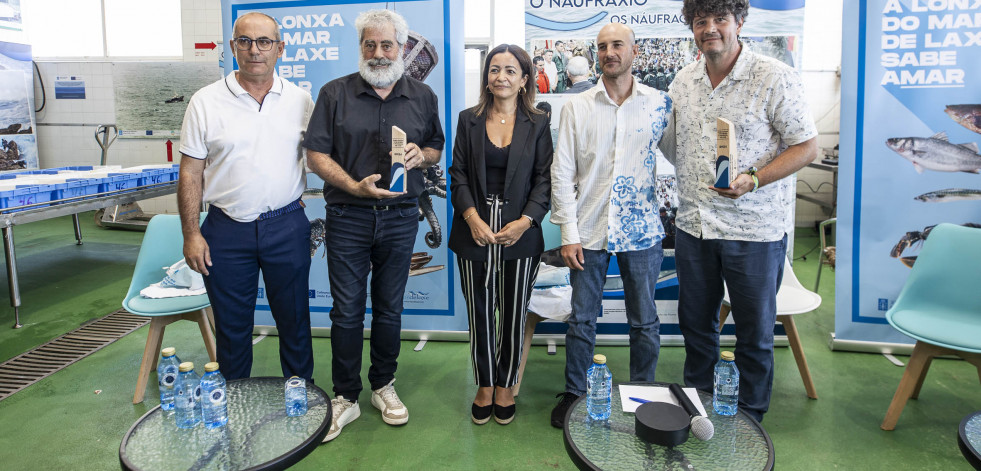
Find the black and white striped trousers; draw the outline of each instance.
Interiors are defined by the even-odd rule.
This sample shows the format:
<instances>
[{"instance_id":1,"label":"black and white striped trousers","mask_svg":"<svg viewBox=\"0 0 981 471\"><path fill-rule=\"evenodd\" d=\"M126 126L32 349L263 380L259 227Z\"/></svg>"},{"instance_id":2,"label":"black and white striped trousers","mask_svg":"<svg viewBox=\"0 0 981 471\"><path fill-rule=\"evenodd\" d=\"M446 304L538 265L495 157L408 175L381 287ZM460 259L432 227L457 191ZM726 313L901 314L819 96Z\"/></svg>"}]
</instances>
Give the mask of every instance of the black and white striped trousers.
<instances>
[{"instance_id":1,"label":"black and white striped trousers","mask_svg":"<svg viewBox=\"0 0 981 471\"><path fill-rule=\"evenodd\" d=\"M462 259L458 257L464 298L466 302L469 322L471 354L476 383L479 387L511 387L516 383L521 356L527 306L537 275L540 255L514 260L503 260L492 279L487 280L488 262Z\"/></svg>"}]
</instances>

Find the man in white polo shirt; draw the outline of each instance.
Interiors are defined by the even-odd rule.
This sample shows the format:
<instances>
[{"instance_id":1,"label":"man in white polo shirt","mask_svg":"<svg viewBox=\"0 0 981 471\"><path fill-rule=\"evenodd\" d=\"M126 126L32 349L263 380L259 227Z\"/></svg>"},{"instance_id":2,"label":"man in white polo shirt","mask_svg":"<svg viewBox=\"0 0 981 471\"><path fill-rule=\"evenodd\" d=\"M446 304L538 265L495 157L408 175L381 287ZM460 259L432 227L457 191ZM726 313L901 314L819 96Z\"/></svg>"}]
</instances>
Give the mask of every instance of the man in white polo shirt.
<instances>
[{"instance_id":1,"label":"man in white polo shirt","mask_svg":"<svg viewBox=\"0 0 981 471\"><path fill-rule=\"evenodd\" d=\"M305 168L301 140L314 104L309 93L275 75L275 63L284 51L276 21L263 13L249 13L236 20L229 45L240 69L193 94L183 121L180 150L182 154L178 191L178 202L184 237L184 253L188 266L202 273L215 316L218 360L226 379L250 377L252 362L252 335L260 267L265 280L265 293L277 326L282 370L285 377L296 375L311 380L313 369L308 290L310 226L299 201L305 186ZM199 212L202 201L211 205L205 222L199 227Z\"/></svg>"}]
</instances>

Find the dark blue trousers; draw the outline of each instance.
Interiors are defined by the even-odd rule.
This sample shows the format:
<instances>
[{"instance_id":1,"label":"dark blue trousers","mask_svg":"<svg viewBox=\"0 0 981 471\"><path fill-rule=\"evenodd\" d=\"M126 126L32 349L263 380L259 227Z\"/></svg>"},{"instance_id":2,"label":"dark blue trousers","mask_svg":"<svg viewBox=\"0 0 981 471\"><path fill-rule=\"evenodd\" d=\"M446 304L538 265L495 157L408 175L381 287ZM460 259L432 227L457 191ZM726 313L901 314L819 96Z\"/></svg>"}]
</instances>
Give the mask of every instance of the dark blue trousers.
<instances>
[{"instance_id":1,"label":"dark blue trousers","mask_svg":"<svg viewBox=\"0 0 981 471\"><path fill-rule=\"evenodd\" d=\"M228 380L250 376L252 364L252 339L259 272L262 271L265 291L278 332L280 357L283 375L289 377L295 375L312 381L313 363L308 291L310 262L310 225L302 209L271 218L244 223L233 220L217 207L212 206L200 230L209 246L212 265L204 279L215 317L218 363L223 374Z\"/></svg>"},{"instance_id":2,"label":"dark blue trousers","mask_svg":"<svg viewBox=\"0 0 981 471\"><path fill-rule=\"evenodd\" d=\"M394 378L400 349L401 315L410 262L419 222L419 212L416 206L378 210L347 205L327 205L325 218L327 267L333 304L330 312L333 392L351 401L357 401L362 388L361 373L364 329L370 273L371 322L369 382L373 390L385 386Z\"/></svg>"},{"instance_id":3,"label":"dark blue trousers","mask_svg":"<svg viewBox=\"0 0 981 471\"><path fill-rule=\"evenodd\" d=\"M629 363L630 381L654 382L660 346L660 323L655 304L655 289L663 258L663 246L658 242L655 246L642 250L618 252L616 256L624 287L624 299L629 331L630 359ZM570 279L573 290L572 297L572 313L567 321L566 346L565 391L578 395L585 395L587 386L586 371L592 363L594 352L597 319L603 311L602 299L611 253L604 250L587 250L583 251L585 262L583 271L571 270Z\"/></svg>"},{"instance_id":4,"label":"dark blue trousers","mask_svg":"<svg viewBox=\"0 0 981 471\"><path fill-rule=\"evenodd\" d=\"M736 333L735 362L740 374L739 389L739 407L758 420L762 420L763 414L768 410L773 380L773 332L776 320L776 294L782 279L787 238L772 242L756 242L697 238L678 229L676 236L676 262L680 293L678 311L680 328L685 340L686 356L684 368L685 383L690 387L709 391L713 390L714 366L719 361L719 312L724 295L724 288L728 287Z\"/></svg>"}]
</instances>

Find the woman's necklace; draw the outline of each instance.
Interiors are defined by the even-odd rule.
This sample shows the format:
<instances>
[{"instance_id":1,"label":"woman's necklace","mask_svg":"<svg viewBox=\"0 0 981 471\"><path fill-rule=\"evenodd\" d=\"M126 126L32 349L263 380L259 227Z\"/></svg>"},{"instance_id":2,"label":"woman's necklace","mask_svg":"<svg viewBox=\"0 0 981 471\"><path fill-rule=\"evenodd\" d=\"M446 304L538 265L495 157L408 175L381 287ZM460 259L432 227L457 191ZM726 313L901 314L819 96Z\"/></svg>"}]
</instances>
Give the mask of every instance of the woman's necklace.
<instances>
[{"instance_id":1,"label":"woman's necklace","mask_svg":"<svg viewBox=\"0 0 981 471\"><path fill-rule=\"evenodd\" d=\"M494 112L499 115L498 116L500 119L500 123L502 124L506 124L506 118L514 115L510 115L504 114L504 115Z\"/></svg>"}]
</instances>

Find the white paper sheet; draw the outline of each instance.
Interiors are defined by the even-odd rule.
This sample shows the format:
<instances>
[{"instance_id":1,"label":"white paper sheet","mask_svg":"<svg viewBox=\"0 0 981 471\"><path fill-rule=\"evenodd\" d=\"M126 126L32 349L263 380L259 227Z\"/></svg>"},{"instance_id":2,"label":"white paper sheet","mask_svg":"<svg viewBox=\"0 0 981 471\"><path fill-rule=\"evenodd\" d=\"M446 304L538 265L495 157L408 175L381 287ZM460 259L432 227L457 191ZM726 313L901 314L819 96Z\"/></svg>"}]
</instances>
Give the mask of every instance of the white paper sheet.
<instances>
[{"instance_id":1,"label":"white paper sheet","mask_svg":"<svg viewBox=\"0 0 981 471\"><path fill-rule=\"evenodd\" d=\"M676 405L680 407L680 403L674 398L674 396L667 387L626 385L620 384L619 388L622 410L625 412L634 413L641 403L634 401L629 398L633 397L658 402L664 402ZM696 389L692 388L683 388L683 390L698 410L700 415L707 417L707 414L697 393Z\"/></svg>"}]
</instances>

